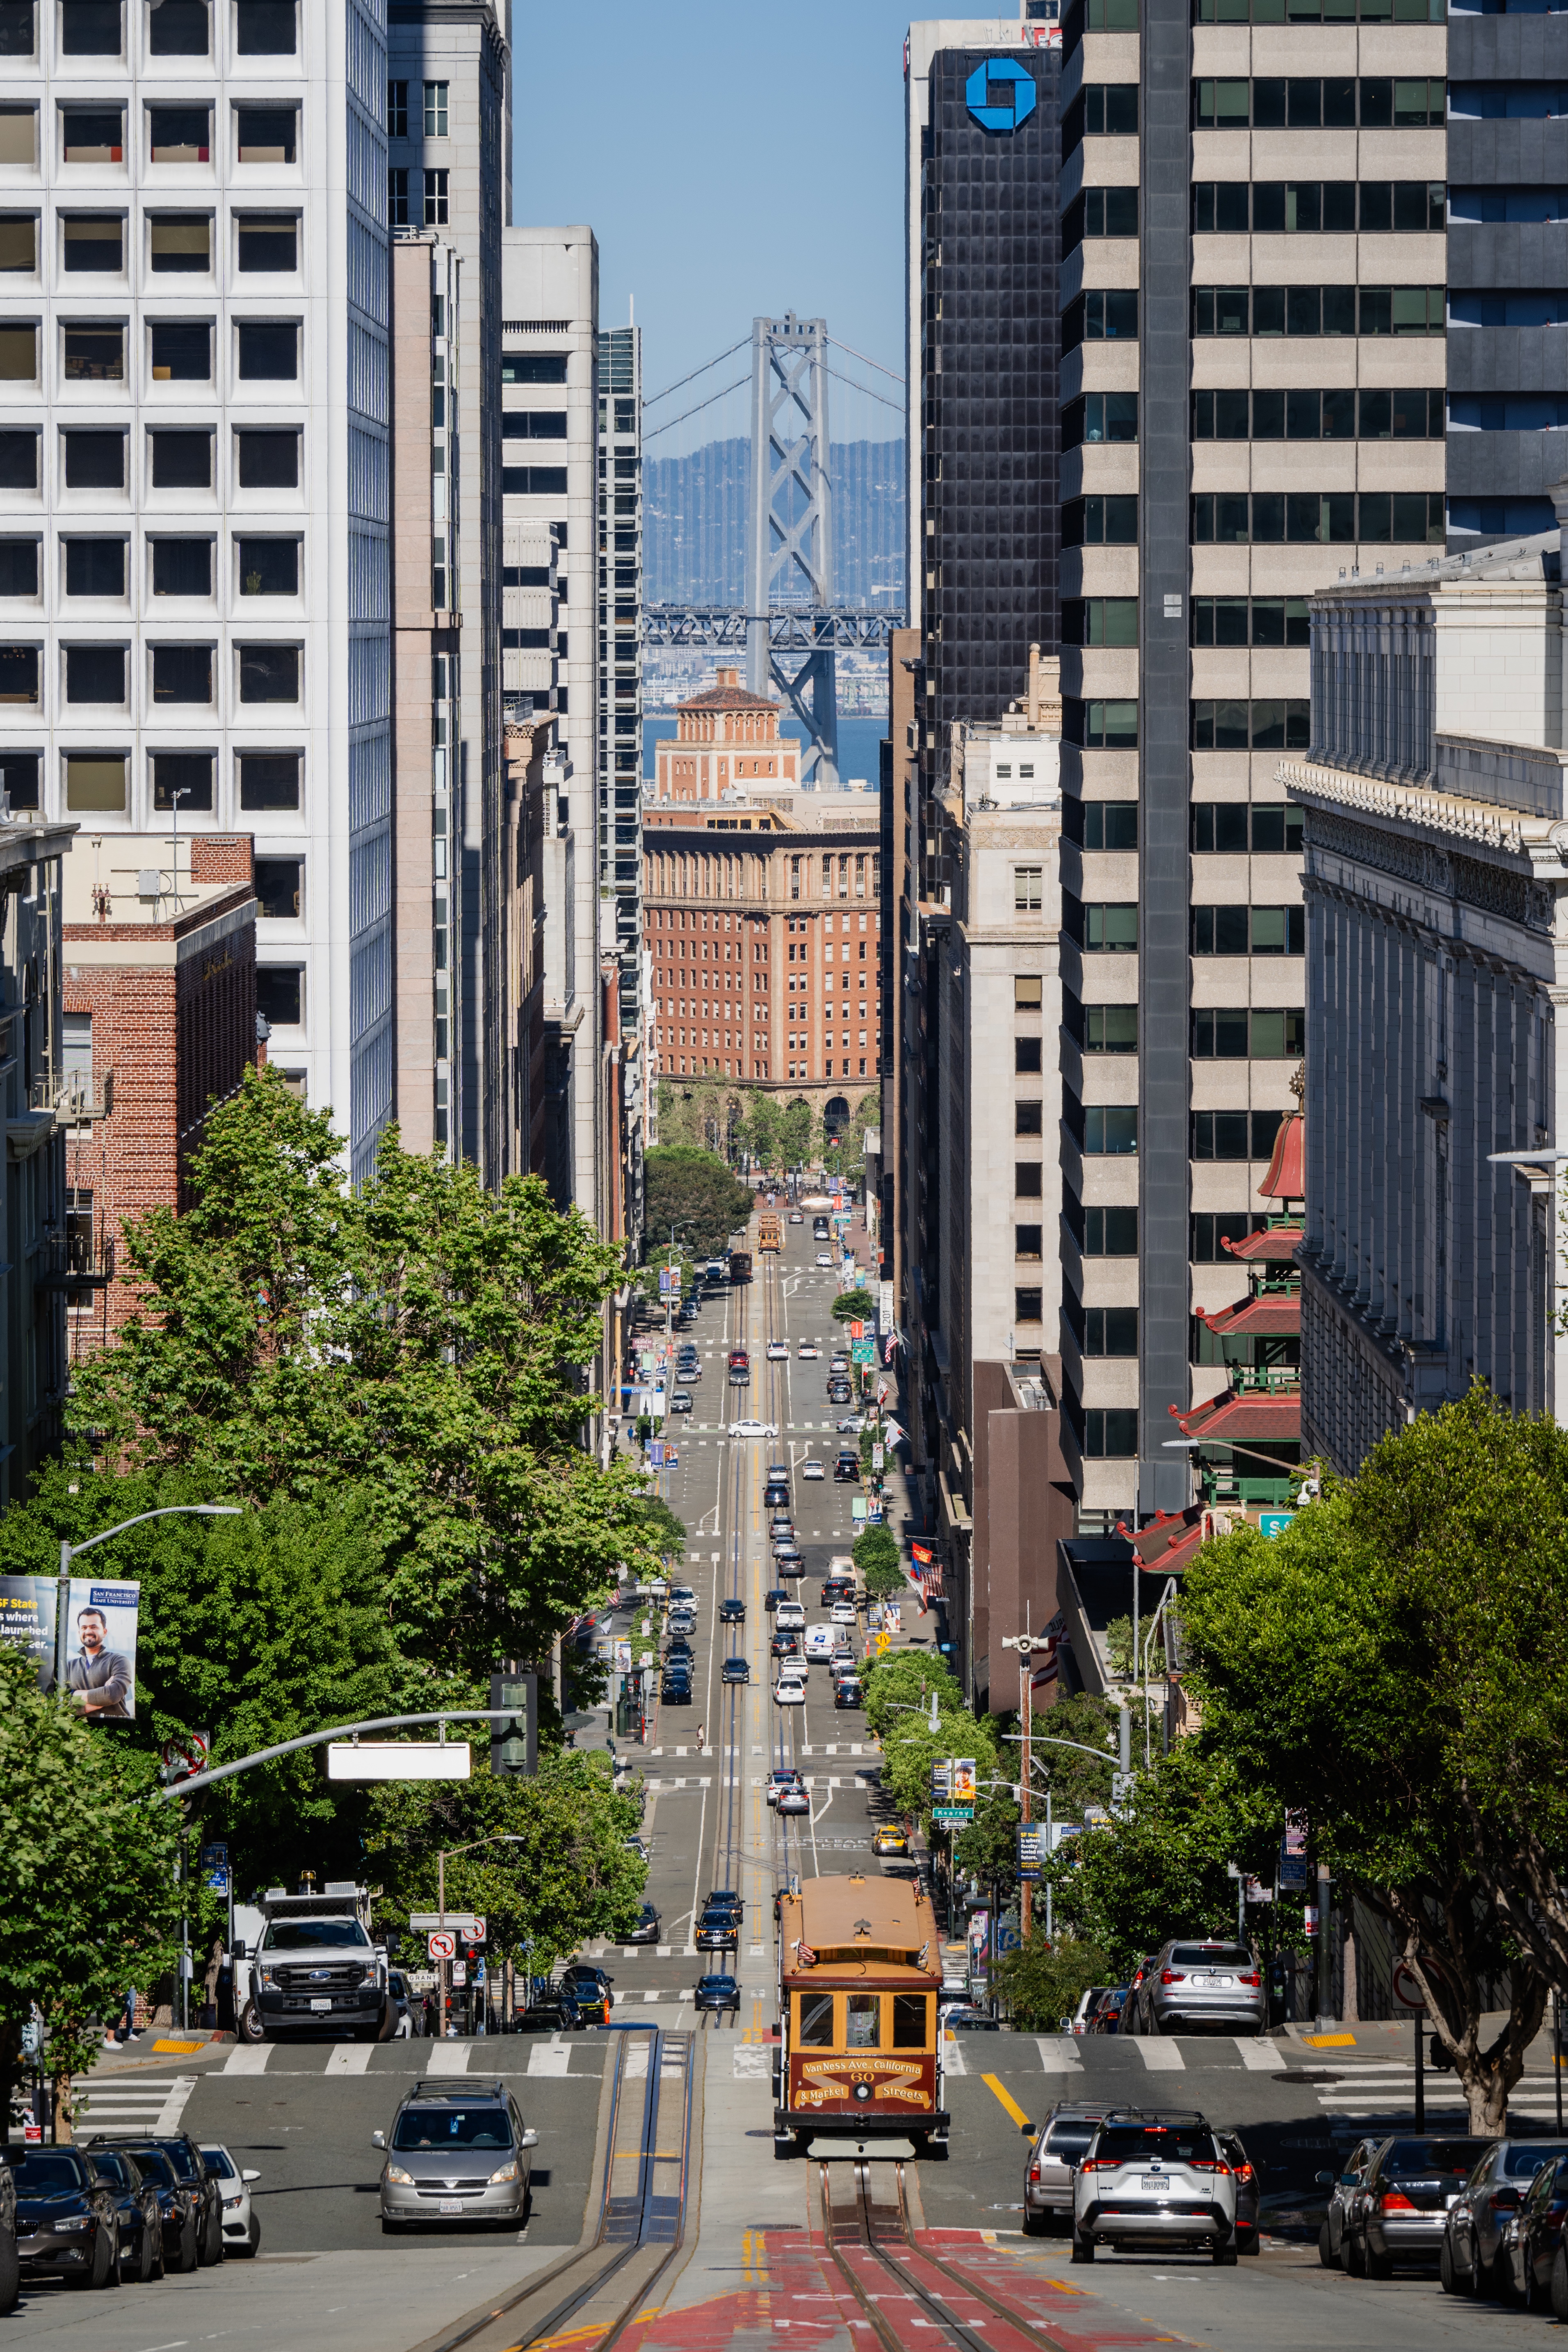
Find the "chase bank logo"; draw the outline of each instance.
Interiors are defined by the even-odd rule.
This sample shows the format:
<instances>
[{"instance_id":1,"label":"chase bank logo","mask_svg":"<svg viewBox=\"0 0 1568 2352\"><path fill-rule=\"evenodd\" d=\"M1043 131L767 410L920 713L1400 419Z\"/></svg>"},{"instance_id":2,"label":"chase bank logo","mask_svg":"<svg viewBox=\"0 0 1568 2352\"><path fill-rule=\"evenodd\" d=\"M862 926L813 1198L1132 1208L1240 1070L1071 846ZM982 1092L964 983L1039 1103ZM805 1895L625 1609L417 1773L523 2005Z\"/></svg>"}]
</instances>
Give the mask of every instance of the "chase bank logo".
<instances>
[{"instance_id":1,"label":"chase bank logo","mask_svg":"<svg viewBox=\"0 0 1568 2352\"><path fill-rule=\"evenodd\" d=\"M1010 132L1020 127L1035 110L1037 95L1035 81L1028 72L1011 58L990 58L976 68L968 79L965 89L967 108L973 119L988 131Z\"/></svg>"}]
</instances>

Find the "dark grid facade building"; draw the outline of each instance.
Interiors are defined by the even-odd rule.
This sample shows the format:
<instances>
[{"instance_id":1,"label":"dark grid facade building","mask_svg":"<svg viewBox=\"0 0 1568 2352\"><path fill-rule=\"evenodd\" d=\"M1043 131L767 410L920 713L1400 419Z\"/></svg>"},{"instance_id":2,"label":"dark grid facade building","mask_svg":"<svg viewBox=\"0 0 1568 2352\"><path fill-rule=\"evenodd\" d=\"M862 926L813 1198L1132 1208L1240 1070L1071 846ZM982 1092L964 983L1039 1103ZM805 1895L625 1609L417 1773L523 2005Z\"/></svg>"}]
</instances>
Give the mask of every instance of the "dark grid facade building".
<instances>
[{"instance_id":1,"label":"dark grid facade building","mask_svg":"<svg viewBox=\"0 0 1568 2352\"><path fill-rule=\"evenodd\" d=\"M936 731L931 776L941 774L946 727L956 721L994 720L1024 691L1031 641L1053 654L1058 644L1058 50L1007 49L1006 61L1035 79L1037 102L1012 131L985 130L971 112L965 89L994 48L942 49L932 58L921 173L923 310L920 376L921 428L913 456L921 478L918 561L926 573L924 719Z\"/></svg>"}]
</instances>

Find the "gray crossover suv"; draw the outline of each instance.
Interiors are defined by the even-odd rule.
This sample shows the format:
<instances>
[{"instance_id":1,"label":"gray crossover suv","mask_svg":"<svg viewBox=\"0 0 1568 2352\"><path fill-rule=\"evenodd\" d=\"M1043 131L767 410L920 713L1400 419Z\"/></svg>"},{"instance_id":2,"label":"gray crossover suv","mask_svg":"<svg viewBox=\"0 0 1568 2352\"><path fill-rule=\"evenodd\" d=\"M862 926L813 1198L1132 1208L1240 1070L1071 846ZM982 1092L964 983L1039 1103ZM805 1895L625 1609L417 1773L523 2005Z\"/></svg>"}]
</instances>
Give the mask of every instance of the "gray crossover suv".
<instances>
[{"instance_id":1,"label":"gray crossover suv","mask_svg":"<svg viewBox=\"0 0 1568 2352\"><path fill-rule=\"evenodd\" d=\"M1230 2032L1263 2033L1267 2025L1267 1997L1258 1963L1244 1946L1215 1940L1200 1941L1177 1938L1166 1943L1145 1967L1129 2006L1133 2011L1121 2028L1145 2036L1209 2027Z\"/></svg>"},{"instance_id":2,"label":"gray crossover suv","mask_svg":"<svg viewBox=\"0 0 1568 2352\"><path fill-rule=\"evenodd\" d=\"M1025 2176L1024 2229L1026 2235L1045 2235L1057 2227L1065 2231L1070 2225L1074 2198L1074 2173L1107 2110L1105 2105L1065 2101L1053 2106L1031 2150Z\"/></svg>"},{"instance_id":3,"label":"gray crossover suv","mask_svg":"<svg viewBox=\"0 0 1568 2352\"><path fill-rule=\"evenodd\" d=\"M1234 2266L1237 2258L1236 2177L1205 2118L1196 2113L1144 2114L1135 2111L1110 2111L1096 2127L1089 2147L1074 2174L1072 2263L1093 2262L1097 2246L1155 2250L1177 2244L1206 2250L1216 2265Z\"/></svg>"},{"instance_id":4,"label":"gray crossover suv","mask_svg":"<svg viewBox=\"0 0 1568 2352\"><path fill-rule=\"evenodd\" d=\"M500 2082L461 2079L420 2081L400 2105L391 2133L374 2132L373 2144L387 2152L380 2184L382 2228L394 2235L411 2226L454 2221L516 2225L527 2220L531 2155L538 2136L525 2127L514 2099Z\"/></svg>"}]
</instances>

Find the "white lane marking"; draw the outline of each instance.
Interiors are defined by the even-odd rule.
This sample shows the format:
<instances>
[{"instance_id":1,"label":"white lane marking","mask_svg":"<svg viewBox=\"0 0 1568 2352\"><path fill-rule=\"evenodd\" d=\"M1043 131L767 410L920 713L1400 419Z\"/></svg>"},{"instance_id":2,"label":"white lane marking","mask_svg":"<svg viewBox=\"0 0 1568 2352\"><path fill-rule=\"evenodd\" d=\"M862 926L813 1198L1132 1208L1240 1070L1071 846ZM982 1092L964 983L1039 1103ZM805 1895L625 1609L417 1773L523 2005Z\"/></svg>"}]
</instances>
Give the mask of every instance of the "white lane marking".
<instances>
[{"instance_id":1,"label":"white lane marking","mask_svg":"<svg viewBox=\"0 0 1568 2352\"><path fill-rule=\"evenodd\" d=\"M659 1990L647 1990L642 1997L645 2002L648 2004L657 2003L660 1998Z\"/></svg>"},{"instance_id":2,"label":"white lane marking","mask_svg":"<svg viewBox=\"0 0 1568 2352\"><path fill-rule=\"evenodd\" d=\"M1078 2071L1082 2072L1082 2057L1077 2047L1076 2038L1069 2034L1037 2036L1037 2044L1044 2072L1047 2074Z\"/></svg>"},{"instance_id":3,"label":"white lane marking","mask_svg":"<svg viewBox=\"0 0 1568 2352\"><path fill-rule=\"evenodd\" d=\"M968 2070L964 2055L957 2036L952 2033L944 2033L942 2062L945 2073L952 2075L967 2075Z\"/></svg>"},{"instance_id":4,"label":"white lane marking","mask_svg":"<svg viewBox=\"0 0 1568 2352\"><path fill-rule=\"evenodd\" d=\"M1244 2066L1248 2071L1274 2073L1281 2069L1282 2056L1278 2045L1267 2039L1237 2036L1234 2039Z\"/></svg>"},{"instance_id":5,"label":"white lane marking","mask_svg":"<svg viewBox=\"0 0 1568 2352\"><path fill-rule=\"evenodd\" d=\"M733 2047L733 2078L739 2080L768 2079L772 2072L772 2047L764 2044L736 2042Z\"/></svg>"},{"instance_id":6,"label":"white lane marking","mask_svg":"<svg viewBox=\"0 0 1568 2352\"><path fill-rule=\"evenodd\" d=\"M366 2043L354 2044L334 2044L329 2053L324 2071L327 2075L358 2075L367 2072L374 2044Z\"/></svg>"},{"instance_id":7,"label":"white lane marking","mask_svg":"<svg viewBox=\"0 0 1568 2352\"><path fill-rule=\"evenodd\" d=\"M269 2043L249 2045L237 2045L228 2055L220 2072L229 2075L256 2075L265 2072L276 2046Z\"/></svg>"},{"instance_id":8,"label":"white lane marking","mask_svg":"<svg viewBox=\"0 0 1568 2352\"><path fill-rule=\"evenodd\" d=\"M538 2045L530 2054L528 2072L531 2076L546 2076L563 2077L569 2074L570 2051L555 2033L547 2044Z\"/></svg>"},{"instance_id":9,"label":"white lane marking","mask_svg":"<svg viewBox=\"0 0 1568 2352\"><path fill-rule=\"evenodd\" d=\"M167 2097L154 2127L154 2135L161 2137L174 2134L178 2131L184 2109L196 2084L196 2076L177 2077Z\"/></svg>"},{"instance_id":10,"label":"white lane marking","mask_svg":"<svg viewBox=\"0 0 1568 2352\"><path fill-rule=\"evenodd\" d=\"M671 1956L673 1948L669 1946L658 1946L657 1950L657 1956L660 1958L668 1958Z\"/></svg>"},{"instance_id":11,"label":"white lane marking","mask_svg":"<svg viewBox=\"0 0 1568 2352\"><path fill-rule=\"evenodd\" d=\"M436 2043L441 2057L439 2066L432 2066L428 2071L432 2078L451 2074L467 2074L474 2044L469 2041L454 2039ZM540 2054L536 2052L531 2053L530 2071L532 2071L531 2057Z\"/></svg>"},{"instance_id":12,"label":"white lane marking","mask_svg":"<svg viewBox=\"0 0 1568 2352\"><path fill-rule=\"evenodd\" d=\"M1178 2046L1174 2041L1140 2036L1130 2036L1131 2045L1139 2052L1148 2071L1184 2071L1185 2062Z\"/></svg>"}]
</instances>

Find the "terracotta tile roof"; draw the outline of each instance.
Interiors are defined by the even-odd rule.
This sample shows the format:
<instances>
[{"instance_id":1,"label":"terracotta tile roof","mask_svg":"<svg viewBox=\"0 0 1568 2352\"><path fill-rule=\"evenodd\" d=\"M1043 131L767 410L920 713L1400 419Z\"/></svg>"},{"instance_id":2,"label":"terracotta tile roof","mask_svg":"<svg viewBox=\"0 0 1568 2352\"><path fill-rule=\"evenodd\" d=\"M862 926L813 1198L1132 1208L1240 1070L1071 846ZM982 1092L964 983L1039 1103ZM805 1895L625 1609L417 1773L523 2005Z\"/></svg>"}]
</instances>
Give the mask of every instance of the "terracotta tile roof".
<instances>
[{"instance_id":1,"label":"terracotta tile roof","mask_svg":"<svg viewBox=\"0 0 1568 2352\"><path fill-rule=\"evenodd\" d=\"M1221 1246L1229 1255L1243 1261L1288 1262L1293 1258L1304 1231L1304 1222L1298 1221L1274 1226L1252 1234L1238 1242L1222 1238Z\"/></svg>"},{"instance_id":2,"label":"terracotta tile roof","mask_svg":"<svg viewBox=\"0 0 1568 2352\"><path fill-rule=\"evenodd\" d=\"M736 686L718 686L677 704L677 711L762 711L776 716L778 706L768 698L758 696Z\"/></svg>"},{"instance_id":3,"label":"terracotta tile roof","mask_svg":"<svg viewBox=\"0 0 1568 2352\"><path fill-rule=\"evenodd\" d=\"M1299 1442L1300 1432L1300 1399L1299 1390L1272 1392L1237 1392L1229 1389L1208 1402L1184 1412L1173 1406L1170 1410L1184 1435L1218 1444L1249 1444L1255 1441L1281 1443Z\"/></svg>"},{"instance_id":4,"label":"terracotta tile roof","mask_svg":"<svg viewBox=\"0 0 1568 2352\"><path fill-rule=\"evenodd\" d=\"M1211 1533L1211 1517L1204 1506L1194 1505L1180 1514L1160 1514L1137 1531L1119 1523L1116 1532L1127 1538L1146 1572L1159 1575L1182 1573Z\"/></svg>"},{"instance_id":5,"label":"terracotta tile roof","mask_svg":"<svg viewBox=\"0 0 1568 2352\"><path fill-rule=\"evenodd\" d=\"M1237 1335L1297 1336L1302 1328L1300 1295L1280 1297L1249 1297L1234 1307L1201 1316L1209 1328L1215 1334Z\"/></svg>"},{"instance_id":6,"label":"terracotta tile roof","mask_svg":"<svg viewBox=\"0 0 1568 2352\"><path fill-rule=\"evenodd\" d=\"M1269 1167L1258 1190L1259 1197L1284 1200L1304 1200L1303 1146L1304 1120L1300 1111L1286 1114L1278 1131Z\"/></svg>"}]
</instances>

